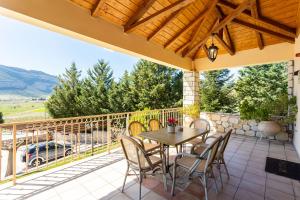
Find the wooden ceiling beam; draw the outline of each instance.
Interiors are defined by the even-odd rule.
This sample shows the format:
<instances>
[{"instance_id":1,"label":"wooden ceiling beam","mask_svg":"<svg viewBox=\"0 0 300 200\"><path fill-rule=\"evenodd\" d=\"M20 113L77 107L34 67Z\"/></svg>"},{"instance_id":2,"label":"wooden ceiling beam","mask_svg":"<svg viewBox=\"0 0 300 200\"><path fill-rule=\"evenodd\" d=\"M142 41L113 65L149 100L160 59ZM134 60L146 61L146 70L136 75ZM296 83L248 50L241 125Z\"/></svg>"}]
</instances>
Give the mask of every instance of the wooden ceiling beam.
<instances>
[{"instance_id":1,"label":"wooden ceiling beam","mask_svg":"<svg viewBox=\"0 0 300 200\"><path fill-rule=\"evenodd\" d=\"M141 8L138 9L135 13L127 22L124 27L125 27L125 29L129 27L133 24L137 22L139 20L140 20L143 15L149 10L156 0L148 0L148 1L146 0L141 7Z\"/></svg>"},{"instance_id":2,"label":"wooden ceiling beam","mask_svg":"<svg viewBox=\"0 0 300 200\"><path fill-rule=\"evenodd\" d=\"M256 0L256 1L251 7L251 16L255 18L255 19L259 19L259 7L258 0ZM256 35L257 42L259 49L263 50L262 49L264 48L263 39L261 33L260 33L257 31L255 31L255 35Z\"/></svg>"},{"instance_id":3,"label":"wooden ceiling beam","mask_svg":"<svg viewBox=\"0 0 300 200\"><path fill-rule=\"evenodd\" d=\"M180 52L186 48L186 47L191 43L187 42L185 43L181 46L176 49L175 52L176 53Z\"/></svg>"},{"instance_id":4,"label":"wooden ceiling beam","mask_svg":"<svg viewBox=\"0 0 300 200\"><path fill-rule=\"evenodd\" d=\"M183 8L171 14L159 27L150 34L147 38L148 41L155 37L160 31L174 20L181 12Z\"/></svg>"},{"instance_id":5,"label":"wooden ceiling beam","mask_svg":"<svg viewBox=\"0 0 300 200\"><path fill-rule=\"evenodd\" d=\"M195 60L199 51L201 50L202 46L200 46L195 52L193 56L192 55L192 60Z\"/></svg>"},{"instance_id":6,"label":"wooden ceiling beam","mask_svg":"<svg viewBox=\"0 0 300 200\"><path fill-rule=\"evenodd\" d=\"M91 13L91 14L94 18L98 12L103 6L105 4L105 0L98 0L94 7L92 8Z\"/></svg>"},{"instance_id":7,"label":"wooden ceiling beam","mask_svg":"<svg viewBox=\"0 0 300 200\"><path fill-rule=\"evenodd\" d=\"M159 11L158 11L151 15L128 26L124 26L124 30L126 33L131 32L144 25L149 23L162 17L167 16L172 13L196 1L194 0L180 0L166 7Z\"/></svg>"},{"instance_id":8,"label":"wooden ceiling beam","mask_svg":"<svg viewBox=\"0 0 300 200\"><path fill-rule=\"evenodd\" d=\"M205 10L201 12L198 16L182 29L172 38L163 46L166 48L170 47L176 40L185 34L193 28L199 21L203 19L203 18L207 12L207 10Z\"/></svg>"},{"instance_id":9,"label":"wooden ceiling beam","mask_svg":"<svg viewBox=\"0 0 300 200\"><path fill-rule=\"evenodd\" d=\"M215 39L219 42L219 44L223 46L223 47L230 55L234 55L235 54L235 50L224 41L219 35L220 34L214 34Z\"/></svg>"},{"instance_id":10,"label":"wooden ceiling beam","mask_svg":"<svg viewBox=\"0 0 300 200\"><path fill-rule=\"evenodd\" d=\"M287 26L274 21L264 17L260 16L261 17L257 19L251 16L251 12L248 10L244 10L241 14L241 15L250 19L254 22L257 23L261 23L265 25L266 26L271 26L277 29L281 34L296 38L295 37L296 35L295 29L291 28ZM219 0L218 5L221 7L228 8L226 9L233 10L237 8L237 7L238 6L228 1L220 0Z\"/></svg>"},{"instance_id":11,"label":"wooden ceiling beam","mask_svg":"<svg viewBox=\"0 0 300 200\"><path fill-rule=\"evenodd\" d=\"M184 56L186 56L187 55L196 49L200 46L204 44L208 38L212 35L212 33L218 32L219 30L223 28L235 18L240 14L247 8L252 4L253 0L246 0L242 3L228 15L217 25L212 28L206 35L202 41L201 41L197 44L192 47L189 51L185 52L186 53L181 55Z\"/></svg>"},{"instance_id":12,"label":"wooden ceiling beam","mask_svg":"<svg viewBox=\"0 0 300 200\"><path fill-rule=\"evenodd\" d=\"M205 43L202 47L202 48L208 58L209 55L208 53L208 49Z\"/></svg>"},{"instance_id":13,"label":"wooden ceiling beam","mask_svg":"<svg viewBox=\"0 0 300 200\"><path fill-rule=\"evenodd\" d=\"M235 47L234 46L233 41L229 32L228 26L226 25L223 29L225 36L226 39L228 44L231 48L231 50L232 48L234 52L235 51Z\"/></svg>"},{"instance_id":14,"label":"wooden ceiling beam","mask_svg":"<svg viewBox=\"0 0 300 200\"><path fill-rule=\"evenodd\" d=\"M195 42L201 32L203 25L206 21L208 16L210 16L211 13L216 7L218 0L212 0L212 2L210 2L210 4L208 8L205 8L206 12L203 17L202 21L199 24L197 28L193 34L191 38L190 43L186 48L186 49L184 49L183 53L186 53L184 52L189 50L188 49L190 49ZM200 49L199 47L198 49Z\"/></svg>"},{"instance_id":15,"label":"wooden ceiling beam","mask_svg":"<svg viewBox=\"0 0 300 200\"><path fill-rule=\"evenodd\" d=\"M290 43L294 43L295 41L293 37L290 37L277 32L271 30L266 28L251 24L252 23L245 22L241 20L235 19L231 21L232 22L249 29L260 32L261 33L269 35L275 37L279 39Z\"/></svg>"}]
</instances>

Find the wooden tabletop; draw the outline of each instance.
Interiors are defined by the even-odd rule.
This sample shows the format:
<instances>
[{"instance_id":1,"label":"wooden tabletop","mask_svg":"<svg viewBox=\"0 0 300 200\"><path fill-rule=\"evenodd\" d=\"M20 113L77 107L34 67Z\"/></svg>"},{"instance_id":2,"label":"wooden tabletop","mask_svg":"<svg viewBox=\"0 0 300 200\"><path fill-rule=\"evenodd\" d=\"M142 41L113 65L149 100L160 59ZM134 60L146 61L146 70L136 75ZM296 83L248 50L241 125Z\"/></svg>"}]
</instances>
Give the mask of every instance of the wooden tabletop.
<instances>
[{"instance_id":1,"label":"wooden tabletop","mask_svg":"<svg viewBox=\"0 0 300 200\"><path fill-rule=\"evenodd\" d=\"M161 129L157 131L144 132L139 135L141 137L147 139L153 140L166 145L176 146L184 143L190 140L200 136L208 132L204 129L197 129L193 128L183 127L181 130L177 131L174 133L168 133L166 128Z\"/></svg>"}]
</instances>

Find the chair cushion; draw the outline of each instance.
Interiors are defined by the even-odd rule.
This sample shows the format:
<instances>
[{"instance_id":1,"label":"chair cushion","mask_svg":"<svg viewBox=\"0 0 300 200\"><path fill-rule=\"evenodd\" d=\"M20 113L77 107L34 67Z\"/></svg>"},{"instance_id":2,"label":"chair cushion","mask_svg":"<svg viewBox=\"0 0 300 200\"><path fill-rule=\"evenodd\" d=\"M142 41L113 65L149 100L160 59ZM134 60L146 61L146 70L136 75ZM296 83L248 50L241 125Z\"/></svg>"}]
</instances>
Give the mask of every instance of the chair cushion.
<instances>
[{"instance_id":1,"label":"chair cushion","mask_svg":"<svg viewBox=\"0 0 300 200\"><path fill-rule=\"evenodd\" d=\"M146 152L150 152L156 150L160 148L160 145L159 144L149 143L144 143L144 147Z\"/></svg>"},{"instance_id":2,"label":"chair cushion","mask_svg":"<svg viewBox=\"0 0 300 200\"><path fill-rule=\"evenodd\" d=\"M201 143L202 143L202 139L200 138L195 138L193 139L188 141L187 143L194 145Z\"/></svg>"},{"instance_id":3,"label":"chair cushion","mask_svg":"<svg viewBox=\"0 0 300 200\"><path fill-rule=\"evenodd\" d=\"M209 144L203 143L199 144L198 145L194 147L194 153L198 154L199 155L206 149Z\"/></svg>"},{"instance_id":4,"label":"chair cushion","mask_svg":"<svg viewBox=\"0 0 300 200\"><path fill-rule=\"evenodd\" d=\"M185 156L183 157L178 159L177 161L177 165L181 166L187 169L190 169L197 159L195 158ZM204 171L206 160L201 160L201 162L200 163L195 171L199 173L205 172Z\"/></svg>"}]
</instances>

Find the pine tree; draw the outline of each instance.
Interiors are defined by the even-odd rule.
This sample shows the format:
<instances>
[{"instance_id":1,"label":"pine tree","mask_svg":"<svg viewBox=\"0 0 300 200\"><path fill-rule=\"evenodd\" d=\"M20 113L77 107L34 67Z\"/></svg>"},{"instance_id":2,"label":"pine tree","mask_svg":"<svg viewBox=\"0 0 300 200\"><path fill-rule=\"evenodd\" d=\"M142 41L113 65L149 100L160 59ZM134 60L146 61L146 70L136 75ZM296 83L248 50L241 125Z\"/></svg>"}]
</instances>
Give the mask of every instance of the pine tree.
<instances>
[{"instance_id":1,"label":"pine tree","mask_svg":"<svg viewBox=\"0 0 300 200\"><path fill-rule=\"evenodd\" d=\"M112 84L111 91L110 89L109 95L109 99L110 107L112 112L129 112L134 111L137 109L135 105L136 105L136 100L135 89L132 85L132 81L128 71L125 71L124 74L118 83L114 82Z\"/></svg>"},{"instance_id":2,"label":"pine tree","mask_svg":"<svg viewBox=\"0 0 300 200\"><path fill-rule=\"evenodd\" d=\"M144 60L140 60L136 65L132 73L133 85L135 89L134 93L137 97L136 101L136 105L137 109L142 110L146 108L152 109L165 108L171 107L175 106L177 102L179 102L182 97L182 87L176 88L173 86L178 86L180 79L179 71L174 69L169 68L152 62Z\"/></svg>"},{"instance_id":3,"label":"pine tree","mask_svg":"<svg viewBox=\"0 0 300 200\"><path fill-rule=\"evenodd\" d=\"M94 65L92 69L89 69L87 73L88 75L84 81L82 87L82 94L80 97L80 101L83 106L83 112L87 115L94 115L110 113L109 95L108 94L111 88L113 83L112 72L111 68L108 63L101 59Z\"/></svg>"},{"instance_id":4,"label":"pine tree","mask_svg":"<svg viewBox=\"0 0 300 200\"><path fill-rule=\"evenodd\" d=\"M78 100L78 98L81 94L81 86L82 84L80 80L81 72L76 68L76 64L72 63L70 68L65 70L67 71L63 74L64 75L58 77L58 85L54 88L54 92L45 105L49 112L51 116L55 118L68 117L80 116L83 114L82 111L81 105Z\"/></svg>"},{"instance_id":5,"label":"pine tree","mask_svg":"<svg viewBox=\"0 0 300 200\"><path fill-rule=\"evenodd\" d=\"M242 118L246 119L251 118L255 115L257 115L256 118L262 118L260 119L268 118L269 113L273 110L272 106L275 102L279 101L282 96L287 95L287 71L286 63L280 63L276 64L271 64L249 67L244 68L238 72L240 76L237 82L235 88L239 102L239 108Z\"/></svg>"},{"instance_id":6,"label":"pine tree","mask_svg":"<svg viewBox=\"0 0 300 200\"><path fill-rule=\"evenodd\" d=\"M222 70L216 70L205 72L203 72L200 83L200 97L201 101L200 106L202 111L211 112L221 111L222 112L231 112L235 111L236 104L235 99L233 93L233 88L232 75L230 75L230 71L227 69Z\"/></svg>"}]
</instances>

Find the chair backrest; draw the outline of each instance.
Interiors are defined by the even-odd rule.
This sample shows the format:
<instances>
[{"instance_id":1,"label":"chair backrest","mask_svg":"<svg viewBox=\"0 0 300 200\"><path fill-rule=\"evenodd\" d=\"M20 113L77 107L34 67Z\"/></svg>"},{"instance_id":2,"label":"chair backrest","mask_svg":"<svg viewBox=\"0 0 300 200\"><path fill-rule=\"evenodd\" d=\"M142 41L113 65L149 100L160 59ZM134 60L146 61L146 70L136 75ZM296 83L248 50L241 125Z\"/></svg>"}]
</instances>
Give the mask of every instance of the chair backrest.
<instances>
[{"instance_id":1,"label":"chair backrest","mask_svg":"<svg viewBox=\"0 0 300 200\"><path fill-rule=\"evenodd\" d=\"M204 119L200 118L201 119L196 119L193 121L191 123L189 127L192 128L192 127L200 129L204 129L208 132L207 133L202 135L202 139L204 142L209 133L211 128L210 129L210 125L208 121Z\"/></svg>"},{"instance_id":2,"label":"chair backrest","mask_svg":"<svg viewBox=\"0 0 300 200\"><path fill-rule=\"evenodd\" d=\"M163 128L163 127L159 120L157 119L150 119L148 123L149 131L156 131L162 128Z\"/></svg>"},{"instance_id":3,"label":"chair backrest","mask_svg":"<svg viewBox=\"0 0 300 200\"><path fill-rule=\"evenodd\" d=\"M142 123L137 121L134 121L130 123L128 129L129 135L135 137L139 135L141 133L146 131L146 129Z\"/></svg>"},{"instance_id":4,"label":"chair backrest","mask_svg":"<svg viewBox=\"0 0 300 200\"><path fill-rule=\"evenodd\" d=\"M121 145L126 159L131 165L132 166L139 169L142 169L153 166L149 158L146 153L142 147L137 141L132 138L128 136L123 135L120 139Z\"/></svg>"},{"instance_id":5,"label":"chair backrest","mask_svg":"<svg viewBox=\"0 0 300 200\"><path fill-rule=\"evenodd\" d=\"M222 139L222 136L217 137L210 145L209 143L209 146L202 152L204 153L201 153L200 157L206 157L205 169L203 170L205 171L210 168L211 168L212 165L216 157L219 147L220 143Z\"/></svg>"},{"instance_id":6,"label":"chair backrest","mask_svg":"<svg viewBox=\"0 0 300 200\"><path fill-rule=\"evenodd\" d=\"M218 151L218 155L216 156L220 157L218 156L223 156L224 153L230 137L232 132L232 129L230 129L223 137L221 142L220 147Z\"/></svg>"}]
</instances>

